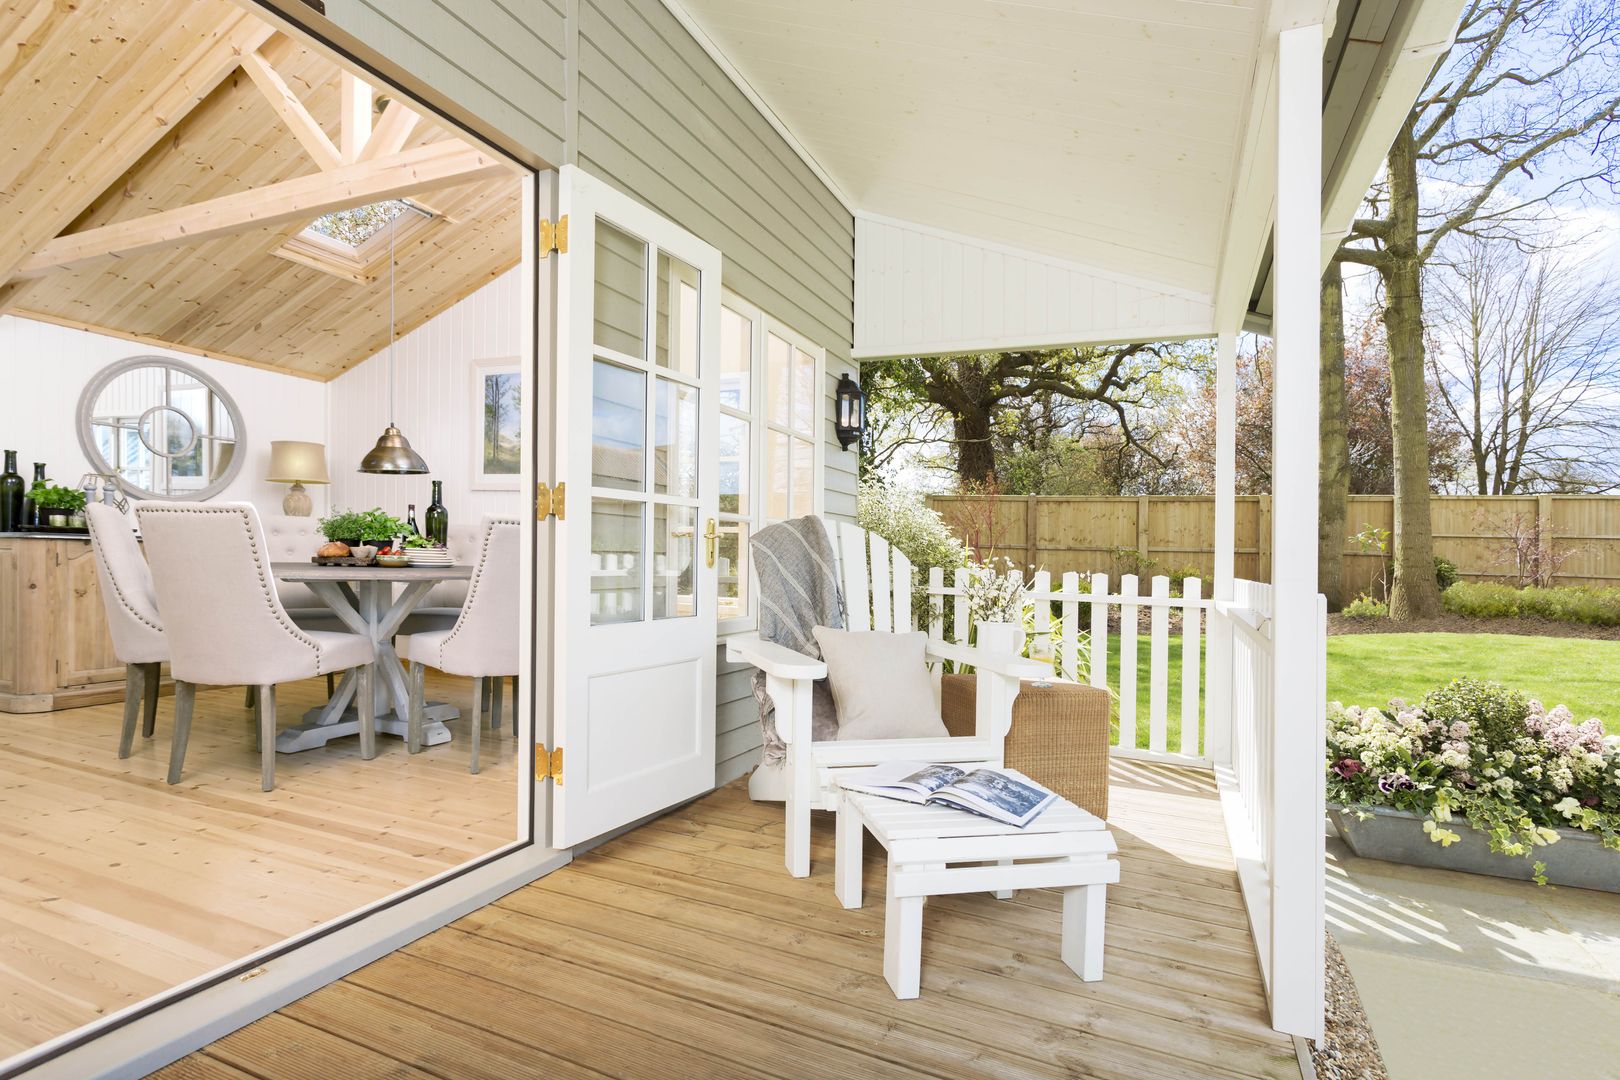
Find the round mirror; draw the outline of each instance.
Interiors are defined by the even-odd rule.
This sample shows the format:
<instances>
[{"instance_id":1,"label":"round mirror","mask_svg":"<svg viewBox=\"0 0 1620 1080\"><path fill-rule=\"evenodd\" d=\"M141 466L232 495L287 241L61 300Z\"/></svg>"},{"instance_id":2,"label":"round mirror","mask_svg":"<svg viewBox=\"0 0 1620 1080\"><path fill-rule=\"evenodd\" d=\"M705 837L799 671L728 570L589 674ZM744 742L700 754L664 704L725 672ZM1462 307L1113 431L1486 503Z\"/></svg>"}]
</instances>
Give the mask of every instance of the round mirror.
<instances>
[{"instance_id":1,"label":"round mirror","mask_svg":"<svg viewBox=\"0 0 1620 1080\"><path fill-rule=\"evenodd\" d=\"M77 429L81 445L95 472L116 476L119 487L132 497L174 500L206 500L222 492L242 466L236 445L245 436L238 406L214 379L192 365L166 357L137 355L105 368L87 385L79 401Z\"/></svg>"}]
</instances>

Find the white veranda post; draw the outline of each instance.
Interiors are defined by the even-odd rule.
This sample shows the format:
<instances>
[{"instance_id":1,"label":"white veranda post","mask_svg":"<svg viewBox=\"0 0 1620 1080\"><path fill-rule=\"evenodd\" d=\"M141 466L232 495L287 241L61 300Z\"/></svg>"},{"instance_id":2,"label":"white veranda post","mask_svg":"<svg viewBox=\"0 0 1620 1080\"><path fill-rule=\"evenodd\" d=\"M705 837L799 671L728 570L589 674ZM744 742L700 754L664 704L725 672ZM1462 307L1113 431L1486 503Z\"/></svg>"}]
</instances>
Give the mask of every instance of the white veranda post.
<instances>
[{"instance_id":1,"label":"white veranda post","mask_svg":"<svg viewBox=\"0 0 1620 1080\"><path fill-rule=\"evenodd\" d=\"M1271 690L1274 713L1271 798L1272 978L1270 987L1273 1022L1278 1029L1320 1039L1323 1025L1323 891L1324 885L1323 652L1317 608L1317 554L1319 427L1318 366L1322 215L1321 122L1323 27L1314 23L1281 31L1277 56L1277 189L1274 240L1274 394L1273 407L1272 642Z\"/></svg>"}]
</instances>

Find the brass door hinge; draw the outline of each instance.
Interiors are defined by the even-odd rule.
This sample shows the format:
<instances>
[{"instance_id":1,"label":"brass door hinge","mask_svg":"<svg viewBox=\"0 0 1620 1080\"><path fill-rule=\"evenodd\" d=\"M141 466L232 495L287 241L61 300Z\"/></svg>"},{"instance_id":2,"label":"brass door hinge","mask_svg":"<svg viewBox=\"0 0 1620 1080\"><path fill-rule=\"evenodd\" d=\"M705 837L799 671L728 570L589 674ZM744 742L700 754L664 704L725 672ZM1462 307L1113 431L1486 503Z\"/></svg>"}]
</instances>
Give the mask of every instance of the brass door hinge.
<instances>
[{"instance_id":1,"label":"brass door hinge","mask_svg":"<svg viewBox=\"0 0 1620 1080\"><path fill-rule=\"evenodd\" d=\"M535 747L535 778L537 782L551 779L560 787L563 780L563 752L560 746L548 752L544 744L537 743Z\"/></svg>"},{"instance_id":2,"label":"brass door hinge","mask_svg":"<svg viewBox=\"0 0 1620 1080\"><path fill-rule=\"evenodd\" d=\"M568 215L562 215L555 223L548 219L542 219L540 223L540 244L539 257L544 259L553 251L562 254L568 254Z\"/></svg>"},{"instance_id":3,"label":"brass door hinge","mask_svg":"<svg viewBox=\"0 0 1620 1080\"><path fill-rule=\"evenodd\" d=\"M535 506L536 512L536 520L543 521L552 516L561 521L566 520L566 483L559 483L552 488L543 482L537 483Z\"/></svg>"}]
</instances>

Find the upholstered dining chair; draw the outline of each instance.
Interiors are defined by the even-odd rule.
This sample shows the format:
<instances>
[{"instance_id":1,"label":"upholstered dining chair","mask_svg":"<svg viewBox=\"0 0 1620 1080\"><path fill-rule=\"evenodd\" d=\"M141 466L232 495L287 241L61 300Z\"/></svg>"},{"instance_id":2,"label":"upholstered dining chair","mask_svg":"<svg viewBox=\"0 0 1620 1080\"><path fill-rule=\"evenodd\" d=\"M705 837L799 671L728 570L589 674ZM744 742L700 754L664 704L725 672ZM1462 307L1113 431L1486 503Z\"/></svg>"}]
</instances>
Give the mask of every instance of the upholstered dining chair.
<instances>
[{"instance_id":1,"label":"upholstered dining chair","mask_svg":"<svg viewBox=\"0 0 1620 1080\"><path fill-rule=\"evenodd\" d=\"M480 733L486 680L494 680L497 689L500 679L518 675L520 528L517 518L486 518L466 599L454 624L448 628L412 634L398 639L397 652L410 666L410 709L407 741L412 754L421 750L426 667L473 679L473 708L468 727L470 738L470 773L480 771ZM493 706L493 720L498 724L498 705ZM492 695L498 703L499 690Z\"/></svg>"},{"instance_id":2,"label":"upholstered dining chair","mask_svg":"<svg viewBox=\"0 0 1620 1080\"><path fill-rule=\"evenodd\" d=\"M109 505L91 502L85 510L101 595L115 655L127 667L124 712L118 753L119 759L131 756L137 715L144 710L143 737L153 736L161 678L161 664L169 660L169 646L158 611L151 573L134 534L132 524L123 512Z\"/></svg>"},{"instance_id":3,"label":"upholstered dining chair","mask_svg":"<svg viewBox=\"0 0 1620 1080\"><path fill-rule=\"evenodd\" d=\"M269 792L275 785L276 685L356 668L360 745L364 759L376 756L371 675L374 651L370 641L360 634L302 629L294 623L280 601L272 577L271 562L255 510L251 505L150 503L136 509L171 652L171 671L176 681L176 723L167 782L179 783L187 747L197 685L245 685L257 687L262 788Z\"/></svg>"}]
</instances>

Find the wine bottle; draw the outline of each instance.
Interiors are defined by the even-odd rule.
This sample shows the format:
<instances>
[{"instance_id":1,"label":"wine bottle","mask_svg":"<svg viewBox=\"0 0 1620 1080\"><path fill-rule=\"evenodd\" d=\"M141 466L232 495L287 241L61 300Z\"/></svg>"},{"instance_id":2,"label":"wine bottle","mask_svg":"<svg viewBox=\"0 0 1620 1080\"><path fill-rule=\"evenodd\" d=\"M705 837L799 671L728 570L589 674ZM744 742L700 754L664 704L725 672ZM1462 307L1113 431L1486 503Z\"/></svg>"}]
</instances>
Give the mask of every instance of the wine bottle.
<instances>
[{"instance_id":1,"label":"wine bottle","mask_svg":"<svg viewBox=\"0 0 1620 1080\"><path fill-rule=\"evenodd\" d=\"M434 544L442 548L447 547L448 525L448 513L442 502L442 481L434 480L432 484L432 500L425 513L425 521L428 539Z\"/></svg>"},{"instance_id":2,"label":"wine bottle","mask_svg":"<svg viewBox=\"0 0 1620 1080\"><path fill-rule=\"evenodd\" d=\"M4 472L0 474L0 532L21 531L23 526L24 479L17 470L17 450L5 450Z\"/></svg>"},{"instance_id":3,"label":"wine bottle","mask_svg":"<svg viewBox=\"0 0 1620 1080\"><path fill-rule=\"evenodd\" d=\"M417 525L415 514L415 508L414 504L408 504L408 511L406 524L411 536L419 536L421 535Z\"/></svg>"}]
</instances>

